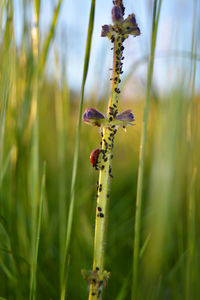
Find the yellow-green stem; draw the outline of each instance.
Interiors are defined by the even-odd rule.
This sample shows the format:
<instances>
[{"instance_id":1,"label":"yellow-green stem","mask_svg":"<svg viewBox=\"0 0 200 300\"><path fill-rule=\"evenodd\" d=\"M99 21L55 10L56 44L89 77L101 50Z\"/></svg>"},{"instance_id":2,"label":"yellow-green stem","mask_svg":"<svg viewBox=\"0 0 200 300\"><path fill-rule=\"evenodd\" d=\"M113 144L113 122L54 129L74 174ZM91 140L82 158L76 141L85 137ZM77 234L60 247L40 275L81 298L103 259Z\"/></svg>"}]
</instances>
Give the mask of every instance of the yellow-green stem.
<instances>
[{"instance_id":1,"label":"yellow-green stem","mask_svg":"<svg viewBox=\"0 0 200 300\"><path fill-rule=\"evenodd\" d=\"M104 268L104 254L105 236L105 232L107 217L107 210L109 194L109 181L112 176L111 171L111 164L113 148L114 137L117 131L115 126L110 125L110 126L107 125L102 128L102 156L100 164L100 168L97 197L96 216L95 228L94 249L93 267L93 271L98 273L98 278L103 278ZM118 107L119 89L118 90L120 71L121 73L121 57L123 49L122 46L123 37L116 34L115 36L113 50L113 67L112 78L111 93L109 101L108 114L108 120L111 122L116 115L118 111ZM91 282L90 287L89 300L95 300L99 298L103 287L95 282Z\"/></svg>"}]
</instances>

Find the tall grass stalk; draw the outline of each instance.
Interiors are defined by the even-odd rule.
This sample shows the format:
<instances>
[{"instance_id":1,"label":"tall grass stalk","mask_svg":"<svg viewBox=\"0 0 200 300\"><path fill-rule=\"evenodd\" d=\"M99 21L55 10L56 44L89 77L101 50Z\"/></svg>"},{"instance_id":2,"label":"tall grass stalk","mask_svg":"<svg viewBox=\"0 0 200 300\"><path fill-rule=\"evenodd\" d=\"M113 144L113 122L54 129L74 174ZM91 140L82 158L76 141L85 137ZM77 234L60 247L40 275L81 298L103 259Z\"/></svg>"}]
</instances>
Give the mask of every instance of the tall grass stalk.
<instances>
[{"instance_id":1,"label":"tall grass stalk","mask_svg":"<svg viewBox=\"0 0 200 300\"><path fill-rule=\"evenodd\" d=\"M31 279L30 294L29 299L32 300L36 299L36 276L38 260L38 256L39 244L41 227L42 215L44 198L45 196L46 175L46 163L44 163L43 168L42 178L41 185L41 190L39 202L39 208L37 220L36 236L35 247L35 251L33 259L33 269L31 275Z\"/></svg>"},{"instance_id":2,"label":"tall grass stalk","mask_svg":"<svg viewBox=\"0 0 200 300\"><path fill-rule=\"evenodd\" d=\"M49 51L50 44L54 36L55 31L58 18L62 2L62 0L58 0L58 3L54 10L54 14L53 15L51 25L48 34L44 43L44 45L40 55L39 66L39 72L38 70L39 76L40 76L44 68L45 63L47 58L48 51Z\"/></svg>"},{"instance_id":3,"label":"tall grass stalk","mask_svg":"<svg viewBox=\"0 0 200 300\"><path fill-rule=\"evenodd\" d=\"M31 250L30 263L31 267L30 278L30 300L35 299L36 273L36 266L37 260L35 260L35 255L37 252L36 231L37 225L37 211L39 200L39 124L38 101L38 72L39 50L39 23L40 5L40 1L34 0L34 25L32 29L32 44L33 62L32 95L31 108L31 112L30 117L32 125L32 141L31 150L29 174L30 178L30 199L31 221Z\"/></svg>"},{"instance_id":4,"label":"tall grass stalk","mask_svg":"<svg viewBox=\"0 0 200 300\"><path fill-rule=\"evenodd\" d=\"M188 104L188 120L189 126L188 135L189 153L191 156L191 164L188 171L191 175L189 181L189 191L188 196L189 200L188 207L187 224L188 228L187 235L187 254L186 265L185 288L185 300L188 300L194 297L196 292L194 289L196 278L198 276L196 270L196 257L195 250L197 245L196 236L196 231L195 224L196 220L195 213L196 209L195 196L195 184L197 176L197 170L195 153L193 149L193 146L197 130L193 124L194 115L195 107L195 101L194 96L196 76L196 59L192 60L193 56L196 58L197 46L196 32L197 28L196 24L197 16L197 1L195 0L193 2L193 23L192 30L191 53L190 73L189 80L189 86L191 90L191 94L190 101Z\"/></svg>"},{"instance_id":5,"label":"tall grass stalk","mask_svg":"<svg viewBox=\"0 0 200 300\"><path fill-rule=\"evenodd\" d=\"M32 138L31 158L30 165L30 185L31 207L31 215L32 213L31 222L32 255L31 264L30 291L30 299L35 299L36 277L36 267L37 259L35 258L37 251L37 236L36 238L37 209L39 201L39 78L41 77L45 64L50 45L50 43L53 38L55 29L57 22L59 12L62 1L60 0L59 1L53 15L52 22L50 27L49 32L42 50L40 54L40 40L39 29L40 7L41 3L40 0L34 0L34 26L32 30L32 40L33 62L33 74L32 83L33 87L31 107L31 113L30 118L33 125Z\"/></svg>"},{"instance_id":6,"label":"tall grass stalk","mask_svg":"<svg viewBox=\"0 0 200 300\"><path fill-rule=\"evenodd\" d=\"M6 115L8 104L9 98L9 94L10 86L11 86L9 78L10 78L11 71L11 67L9 57L11 53L12 48L11 45L13 38L13 6L11 2L7 7L6 10L7 18L5 26L5 30L3 40L3 55L2 59L3 65L2 74L0 80L1 85L0 94L1 100L0 121L0 178L2 178L2 172L4 168L3 166L4 152L4 145L5 129ZM4 6L2 6L2 15ZM1 183L0 185L0 193L1 191Z\"/></svg>"},{"instance_id":7,"label":"tall grass stalk","mask_svg":"<svg viewBox=\"0 0 200 300\"><path fill-rule=\"evenodd\" d=\"M65 71L61 69L59 62L59 58L56 51L56 67L57 65L56 74L56 82L58 82L61 75L63 79L62 84L63 91L57 90L55 97L55 108L56 124L57 134L58 168L58 186L59 208L59 248L60 268L59 266L60 272L59 271L60 279L60 291L62 286L62 280L61 275L64 271L63 259L64 255L65 242L66 226L67 221L66 220L66 196L67 192L66 183L66 149L68 133L67 131L68 127L69 111L69 91L66 78ZM65 59L62 64L64 65L66 64Z\"/></svg>"},{"instance_id":8,"label":"tall grass stalk","mask_svg":"<svg viewBox=\"0 0 200 300\"><path fill-rule=\"evenodd\" d=\"M153 11L152 27L151 46L149 61L148 66L147 85L145 105L143 117L143 124L141 137L139 159L138 177L137 184L136 209L135 220L135 232L134 243L133 266L133 270L132 293L132 300L137 299L138 273L139 263L140 243L141 223L142 201L142 196L144 173L144 166L146 145L147 123L148 121L149 107L151 88L152 79L153 75L154 63L154 58L156 45L157 33L161 8L162 0L154 0Z\"/></svg>"},{"instance_id":9,"label":"tall grass stalk","mask_svg":"<svg viewBox=\"0 0 200 300\"><path fill-rule=\"evenodd\" d=\"M86 46L84 63L83 76L82 78L81 93L79 111L78 123L75 144L74 155L72 175L69 210L68 218L67 223L67 228L65 242L65 247L63 261L64 270L63 268L63 274L61 274L61 300L65 299L66 292L67 262L69 258L69 249L71 238L72 227L74 207L75 195L75 188L77 172L78 164L78 159L80 143L80 138L82 118L83 108L84 97L85 85L88 71L89 63L91 48L92 36L94 23L95 7L95 0L91 0L91 4L88 29Z\"/></svg>"}]
</instances>

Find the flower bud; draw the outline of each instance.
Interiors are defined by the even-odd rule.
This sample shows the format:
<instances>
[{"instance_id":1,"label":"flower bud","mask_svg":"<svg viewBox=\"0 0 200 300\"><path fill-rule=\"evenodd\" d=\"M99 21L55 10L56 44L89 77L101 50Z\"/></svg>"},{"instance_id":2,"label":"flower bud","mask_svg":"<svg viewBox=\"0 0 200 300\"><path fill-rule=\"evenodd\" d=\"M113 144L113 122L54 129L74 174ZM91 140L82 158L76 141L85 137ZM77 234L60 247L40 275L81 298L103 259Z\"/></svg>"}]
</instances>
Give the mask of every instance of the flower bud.
<instances>
[{"instance_id":1,"label":"flower bud","mask_svg":"<svg viewBox=\"0 0 200 300\"><path fill-rule=\"evenodd\" d=\"M112 9L112 19L114 24L118 24L122 22L123 18L122 10L121 9L118 5L114 5L114 7Z\"/></svg>"},{"instance_id":2,"label":"flower bud","mask_svg":"<svg viewBox=\"0 0 200 300\"><path fill-rule=\"evenodd\" d=\"M84 122L90 125L95 126L101 126L102 123L104 123L105 117L104 115L95 109L91 107L89 109L88 107L83 115L82 119L83 121Z\"/></svg>"}]
</instances>

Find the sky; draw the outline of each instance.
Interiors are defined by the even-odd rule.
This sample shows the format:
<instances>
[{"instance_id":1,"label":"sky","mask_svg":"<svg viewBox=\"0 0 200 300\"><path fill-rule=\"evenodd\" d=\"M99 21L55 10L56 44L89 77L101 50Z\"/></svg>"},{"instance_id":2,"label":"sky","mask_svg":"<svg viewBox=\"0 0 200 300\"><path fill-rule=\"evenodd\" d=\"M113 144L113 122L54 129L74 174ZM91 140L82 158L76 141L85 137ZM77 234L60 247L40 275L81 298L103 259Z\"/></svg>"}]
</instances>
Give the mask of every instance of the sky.
<instances>
[{"instance_id":1,"label":"sky","mask_svg":"<svg viewBox=\"0 0 200 300\"><path fill-rule=\"evenodd\" d=\"M193 4L195 0L163 0L158 33L156 52L156 57L154 75L154 84L160 92L164 92L177 84L177 79L183 80L183 73L186 79L190 69L190 60L186 57L172 55L176 52L191 52L193 13ZM90 7L90 0L63 0L55 37L49 56L46 70L50 76L52 76L55 56L55 52L59 51L64 58L68 81L71 88L79 91L81 86L84 58ZM125 16L131 13L135 13L137 22L141 30L141 36L135 38L130 36L125 43L124 78L128 72L134 72L127 88L131 92L140 93L144 90L144 86L146 81L147 67L146 62L140 63L136 69L133 66L149 53L152 11L152 0L125 0ZM109 69L112 65L112 57L110 41L106 38L100 37L101 30L101 26L105 24L111 24L111 18L112 0L96 0L95 19L90 62L86 88L86 93L90 91L98 89L100 95L104 93L108 85L108 81L110 76ZM48 31L54 8L58 0L42 0L41 13L41 40L43 41ZM22 12L22 0L15 0L15 9L16 35L20 45ZM197 65L196 88L200 88L199 60ZM197 4L196 12L198 22L200 18L200 0L196 0ZM198 53L200 53L200 32L197 32L198 38Z\"/></svg>"}]
</instances>

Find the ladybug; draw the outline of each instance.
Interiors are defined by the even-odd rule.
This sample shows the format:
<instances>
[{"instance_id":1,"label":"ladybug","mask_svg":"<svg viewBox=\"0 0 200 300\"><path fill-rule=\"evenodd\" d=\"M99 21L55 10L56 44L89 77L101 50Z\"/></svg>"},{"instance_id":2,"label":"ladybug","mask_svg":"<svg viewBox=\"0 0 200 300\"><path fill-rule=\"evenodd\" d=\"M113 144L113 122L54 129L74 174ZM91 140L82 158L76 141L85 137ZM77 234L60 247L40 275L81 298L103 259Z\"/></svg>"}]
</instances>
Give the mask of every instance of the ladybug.
<instances>
[{"instance_id":1,"label":"ladybug","mask_svg":"<svg viewBox=\"0 0 200 300\"><path fill-rule=\"evenodd\" d=\"M93 150L90 155L90 161L94 167L95 166L96 166L98 162L98 158L100 153L100 149L96 148L98 149Z\"/></svg>"}]
</instances>

